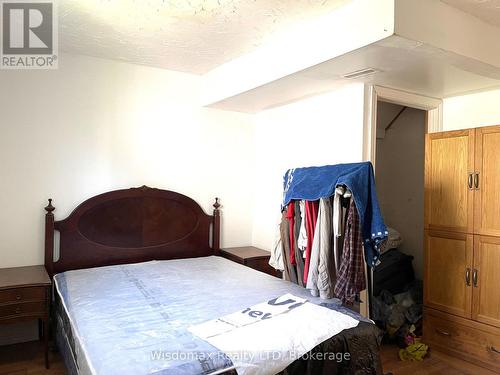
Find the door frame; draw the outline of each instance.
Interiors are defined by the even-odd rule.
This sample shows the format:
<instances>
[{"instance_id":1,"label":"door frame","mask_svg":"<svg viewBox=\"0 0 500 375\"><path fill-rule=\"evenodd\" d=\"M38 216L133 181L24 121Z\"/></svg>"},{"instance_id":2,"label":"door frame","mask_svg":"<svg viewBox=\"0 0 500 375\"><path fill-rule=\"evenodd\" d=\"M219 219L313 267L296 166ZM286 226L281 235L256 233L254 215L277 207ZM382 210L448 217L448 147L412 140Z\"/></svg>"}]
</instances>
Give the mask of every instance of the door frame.
<instances>
[{"instance_id":1,"label":"door frame","mask_svg":"<svg viewBox=\"0 0 500 375\"><path fill-rule=\"evenodd\" d=\"M442 99L424 96L400 90L374 85L365 85L364 100L364 120L363 143L363 161L371 161L376 172L376 136L377 104L379 100L391 103L410 107L426 111L427 133L439 132L443 130L443 103Z\"/></svg>"},{"instance_id":2,"label":"door frame","mask_svg":"<svg viewBox=\"0 0 500 375\"><path fill-rule=\"evenodd\" d=\"M365 85L364 90L364 108L363 149L363 161L371 161L376 174L376 153L377 111L377 104L379 100L391 103L410 107L426 111L426 133L439 132L443 130L443 103L442 99L424 96L404 91L376 85ZM361 303L360 310L362 315L371 317L372 315L373 287L373 272L367 272L368 289L361 293L361 300L369 302Z\"/></svg>"}]
</instances>

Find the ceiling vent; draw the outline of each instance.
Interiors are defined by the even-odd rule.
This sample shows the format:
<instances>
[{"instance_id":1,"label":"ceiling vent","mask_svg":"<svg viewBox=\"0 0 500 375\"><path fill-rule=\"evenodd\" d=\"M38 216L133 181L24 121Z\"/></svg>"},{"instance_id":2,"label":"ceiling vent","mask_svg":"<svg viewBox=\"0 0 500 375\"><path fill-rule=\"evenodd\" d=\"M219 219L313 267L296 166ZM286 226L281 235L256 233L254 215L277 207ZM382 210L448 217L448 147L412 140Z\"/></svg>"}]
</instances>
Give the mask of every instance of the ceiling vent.
<instances>
[{"instance_id":1,"label":"ceiling vent","mask_svg":"<svg viewBox=\"0 0 500 375\"><path fill-rule=\"evenodd\" d=\"M348 79L353 79L362 77L374 74L374 73L379 72L379 70L372 68L366 68L359 70L345 74L341 77Z\"/></svg>"}]
</instances>

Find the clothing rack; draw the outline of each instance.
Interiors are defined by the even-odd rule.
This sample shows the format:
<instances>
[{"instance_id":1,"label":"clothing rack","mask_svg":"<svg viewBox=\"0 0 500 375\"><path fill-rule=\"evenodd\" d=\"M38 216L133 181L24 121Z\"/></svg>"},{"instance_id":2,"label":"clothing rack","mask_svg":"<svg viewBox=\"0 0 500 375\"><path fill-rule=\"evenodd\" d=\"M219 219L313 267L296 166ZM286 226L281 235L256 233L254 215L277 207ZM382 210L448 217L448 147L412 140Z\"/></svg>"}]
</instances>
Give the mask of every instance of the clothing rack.
<instances>
[{"instance_id":1,"label":"clothing rack","mask_svg":"<svg viewBox=\"0 0 500 375\"><path fill-rule=\"evenodd\" d=\"M308 289L312 295L325 299L338 298L345 304L349 306L355 305L359 300L359 293L366 289L367 279L364 257L364 241L360 230L361 222L352 191L344 185L339 184L330 197L315 200L297 199L292 200L282 209L282 220L280 224L281 251L285 262L284 271L284 278Z\"/></svg>"},{"instance_id":2,"label":"clothing rack","mask_svg":"<svg viewBox=\"0 0 500 375\"><path fill-rule=\"evenodd\" d=\"M373 267L377 264L381 245L388 235L388 231L381 214L376 193L373 167L370 162L353 163L289 169L284 176L284 190L282 208L287 207L293 211L288 203L302 201L312 202L316 201L323 202L323 218L326 211L330 217L330 225L337 225L330 233L342 239L330 244L332 253L342 261L335 264L343 266L342 270L338 269L331 280L335 283L350 280L344 285L335 285L335 296L349 296L347 301L352 301L353 293L362 289L366 291L367 314L372 317L373 285L374 276ZM346 213L346 202L341 202L339 207L339 197L352 199L349 204L350 209ZM325 245L322 250L323 257L330 252ZM349 214L351 215L348 226L342 227ZM330 234L324 233L321 238L325 238ZM351 263L346 269L346 261ZM308 271L304 267L305 278ZM364 249L362 256L359 249ZM344 248L337 246L340 242ZM322 269L329 263L324 263ZM341 256L341 251L346 256ZM291 218L290 223L295 222ZM326 199L330 199L328 204Z\"/></svg>"}]
</instances>

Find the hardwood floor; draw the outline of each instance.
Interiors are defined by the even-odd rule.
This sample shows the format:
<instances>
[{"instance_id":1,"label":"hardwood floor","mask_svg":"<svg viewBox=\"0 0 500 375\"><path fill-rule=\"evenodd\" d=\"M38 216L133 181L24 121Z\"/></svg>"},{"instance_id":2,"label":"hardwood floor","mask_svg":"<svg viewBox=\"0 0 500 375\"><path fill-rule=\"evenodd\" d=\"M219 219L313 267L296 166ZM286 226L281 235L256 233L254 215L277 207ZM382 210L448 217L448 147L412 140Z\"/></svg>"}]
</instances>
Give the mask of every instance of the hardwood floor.
<instances>
[{"instance_id":1,"label":"hardwood floor","mask_svg":"<svg viewBox=\"0 0 500 375\"><path fill-rule=\"evenodd\" d=\"M447 355L443 353L430 350L422 362L401 362L398 356L399 347L391 345L383 345L381 352L381 356L383 368L385 374L390 373L394 375L495 375L495 373L470 363Z\"/></svg>"},{"instance_id":2,"label":"hardwood floor","mask_svg":"<svg viewBox=\"0 0 500 375\"><path fill-rule=\"evenodd\" d=\"M390 373L396 375L494 375L494 373L469 363L446 355L442 353L431 351L425 359L421 362L403 362L399 360L397 346L382 346L381 354L382 362L385 374ZM0 346L0 375L36 375L40 374L49 375L67 375L65 367L59 354L56 352L50 352L50 369L46 370L44 366L43 348L40 342L32 342L5 346Z\"/></svg>"},{"instance_id":3,"label":"hardwood floor","mask_svg":"<svg viewBox=\"0 0 500 375\"><path fill-rule=\"evenodd\" d=\"M50 369L46 371L45 367L43 345L41 342L36 341L32 342L5 346L0 346L0 375L36 375L40 374L55 375L63 375L67 374L65 367L59 354L55 352L49 351Z\"/></svg>"}]
</instances>

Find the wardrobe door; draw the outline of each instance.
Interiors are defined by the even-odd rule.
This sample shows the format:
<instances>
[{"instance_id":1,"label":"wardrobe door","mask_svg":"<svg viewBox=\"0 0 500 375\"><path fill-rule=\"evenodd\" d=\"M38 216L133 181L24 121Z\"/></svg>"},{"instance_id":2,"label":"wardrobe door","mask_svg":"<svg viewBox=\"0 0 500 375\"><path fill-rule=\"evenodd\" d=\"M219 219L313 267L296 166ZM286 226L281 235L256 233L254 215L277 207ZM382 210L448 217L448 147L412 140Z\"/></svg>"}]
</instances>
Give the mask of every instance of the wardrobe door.
<instances>
[{"instance_id":1,"label":"wardrobe door","mask_svg":"<svg viewBox=\"0 0 500 375\"><path fill-rule=\"evenodd\" d=\"M426 138L425 183L425 229L472 233L473 227L473 177L472 173L474 169L474 129L468 130L427 134Z\"/></svg>"},{"instance_id":2,"label":"wardrobe door","mask_svg":"<svg viewBox=\"0 0 500 375\"><path fill-rule=\"evenodd\" d=\"M500 126L491 126L493 127L480 128L476 129L476 150L474 184L475 193L474 202L474 233L483 235L500 236L500 212L499 208L500 200Z\"/></svg>"},{"instance_id":3,"label":"wardrobe door","mask_svg":"<svg viewBox=\"0 0 500 375\"><path fill-rule=\"evenodd\" d=\"M474 236L474 259L473 276L472 280L473 284L473 305L472 316L474 320L498 327L500 327L500 238L496 237L478 236Z\"/></svg>"},{"instance_id":4,"label":"wardrobe door","mask_svg":"<svg viewBox=\"0 0 500 375\"><path fill-rule=\"evenodd\" d=\"M472 287L473 236L468 234L436 231L426 231L425 236L424 303L427 307L467 318L471 318Z\"/></svg>"}]
</instances>

